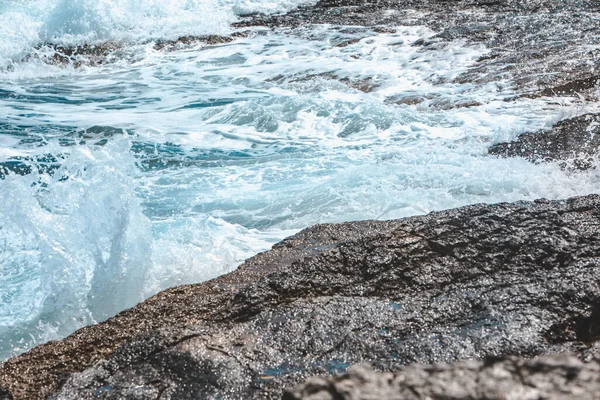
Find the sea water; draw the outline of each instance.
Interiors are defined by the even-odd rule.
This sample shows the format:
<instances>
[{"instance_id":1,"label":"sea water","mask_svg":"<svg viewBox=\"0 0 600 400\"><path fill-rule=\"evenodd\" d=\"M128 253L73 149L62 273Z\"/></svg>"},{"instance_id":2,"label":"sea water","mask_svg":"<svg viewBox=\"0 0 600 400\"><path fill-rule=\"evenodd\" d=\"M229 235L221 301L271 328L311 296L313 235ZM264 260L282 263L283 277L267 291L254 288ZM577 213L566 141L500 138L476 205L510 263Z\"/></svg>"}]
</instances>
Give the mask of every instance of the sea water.
<instances>
[{"instance_id":1,"label":"sea water","mask_svg":"<svg viewBox=\"0 0 600 400\"><path fill-rule=\"evenodd\" d=\"M490 50L460 41L427 49L412 44L436 33L420 26L394 26L382 34L366 28L328 25L273 29L253 28L229 43L170 46L157 51L155 43L186 35L231 34L240 14L283 12L299 5L299 1L238 0L34 0L0 1L0 361L45 341L63 337L79 328L105 319L166 288L179 284L201 282L231 271L245 259L312 224L354 220L399 218L468 204L564 197L592 192L599 183L595 172L573 174L553 164L533 164L519 158L503 159L487 155L489 145L550 126L561 119L590 111L593 106L571 99L525 99L505 101L516 93L508 80L475 85L454 80ZM119 47L108 62L96 65L85 60L58 65L47 63L57 45L70 46L111 42Z\"/></svg>"}]
</instances>

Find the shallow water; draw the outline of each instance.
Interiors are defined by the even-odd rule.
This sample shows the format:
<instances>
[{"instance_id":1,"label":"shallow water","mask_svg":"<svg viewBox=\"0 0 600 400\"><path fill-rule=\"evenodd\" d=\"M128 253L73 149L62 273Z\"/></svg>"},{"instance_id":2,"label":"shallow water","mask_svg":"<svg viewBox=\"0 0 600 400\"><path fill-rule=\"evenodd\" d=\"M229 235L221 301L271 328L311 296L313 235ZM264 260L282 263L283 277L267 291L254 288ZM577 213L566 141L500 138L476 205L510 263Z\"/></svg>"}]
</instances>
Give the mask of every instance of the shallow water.
<instances>
[{"instance_id":1,"label":"shallow water","mask_svg":"<svg viewBox=\"0 0 600 400\"><path fill-rule=\"evenodd\" d=\"M489 50L458 41L429 50L411 44L436 33L424 27L394 27L394 33L379 33L359 27L317 26L269 31L257 28L246 36L225 44L182 46L175 50L154 50L154 41L188 35L232 33L230 26L240 12L280 12L300 4L292 2L159 1L43 1L0 1L0 229L0 361L47 340L63 337L81 326L103 320L165 288L184 283L201 282L232 270L247 258L311 224L362 219L391 219L474 203L564 197L592 192L599 181L594 171L573 175L552 164L535 165L520 159L500 159L486 155L488 146L592 109L569 99L506 100L515 94L507 81L476 86L452 81ZM39 54L54 51L39 43L81 44L110 40L123 44L115 61L101 66L47 65Z\"/></svg>"}]
</instances>

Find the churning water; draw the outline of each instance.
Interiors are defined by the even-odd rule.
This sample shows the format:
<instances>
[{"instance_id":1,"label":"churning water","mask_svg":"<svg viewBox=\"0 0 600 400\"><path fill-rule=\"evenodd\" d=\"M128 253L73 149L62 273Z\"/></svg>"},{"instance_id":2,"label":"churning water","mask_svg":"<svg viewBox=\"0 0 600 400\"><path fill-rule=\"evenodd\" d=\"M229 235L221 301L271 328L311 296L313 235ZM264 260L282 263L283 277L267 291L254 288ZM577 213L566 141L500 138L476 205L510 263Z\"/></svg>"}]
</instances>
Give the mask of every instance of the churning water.
<instances>
[{"instance_id":1,"label":"churning water","mask_svg":"<svg viewBox=\"0 0 600 400\"><path fill-rule=\"evenodd\" d=\"M0 1L0 361L44 341L64 336L85 325L103 320L167 287L203 281L232 270L242 261L310 224L363 219L390 219L473 203L563 197L591 192L598 183L593 171L572 176L552 164L535 165L520 159L500 159L486 155L489 146L588 110L565 99L503 100L513 95L508 81L477 85L452 81L488 50L458 42L428 50L410 44L436 34L425 27L393 27L384 34L358 27L310 26L294 29L254 29L228 43L156 49L155 43L185 35L230 34L238 13L284 11L298 5L294 0L80 0ZM46 62L55 50L48 43L65 46L111 42L116 48L109 63L98 65L53 65Z\"/></svg>"}]
</instances>

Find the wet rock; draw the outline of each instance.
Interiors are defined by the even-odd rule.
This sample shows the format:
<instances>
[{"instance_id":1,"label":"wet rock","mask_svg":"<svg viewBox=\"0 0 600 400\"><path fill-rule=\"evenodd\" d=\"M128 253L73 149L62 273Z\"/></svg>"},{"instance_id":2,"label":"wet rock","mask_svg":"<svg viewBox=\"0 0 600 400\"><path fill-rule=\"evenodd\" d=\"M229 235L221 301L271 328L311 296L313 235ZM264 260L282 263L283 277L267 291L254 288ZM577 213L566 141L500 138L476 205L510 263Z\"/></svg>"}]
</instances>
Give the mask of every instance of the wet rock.
<instances>
[{"instance_id":1,"label":"wet rock","mask_svg":"<svg viewBox=\"0 0 600 400\"><path fill-rule=\"evenodd\" d=\"M349 87L363 92L368 93L372 92L378 88L379 84L373 78L357 79L352 79L346 77L338 80L345 84Z\"/></svg>"},{"instance_id":2,"label":"wet rock","mask_svg":"<svg viewBox=\"0 0 600 400\"><path fill-rule=\"evenodd\" d=\"M408 94L403 94L401 95L397 95L391 96L385 99L385 104L408 105L414 105L419 104L427 100L427 99L421 96L414 95Z\"/></svg>"},{"instance_id":3,"label":"wet rock","mask_svg":"<svg viewBox=\"0 0 600 400\"><path fill-rule=\"evenodd\" d=\"M360 42L361 38L354 38L352 39L344 40L334 45L336 46L333 47L343 48L357 43Z\"/></svg>"},{"instance_id":4,"label":"wet rock","mask_svg":"<svg viewBox=\"0 0 600 400\"><path fill-rule=\"evenodd\" d=\"M272 82L276 82L281 83L286 81L290 83L303 83L313 81L317 79L322 79L336 81L344 84L350 88L358 90L367 93L373 92L375 90L380 86L376 79L370 77L362 79L343 77L338 76L335 72L326 72L324 73L303 75L301 76L293 76L288 79L280 75L270 80Z\"/></svg>"},{"instance_id":5,"label":"wet rock","mask_svg":"<svg viewBox=\"0 0 600 400\"><path fill-rule=\"evenodd\" d=\"M496 144L489 149L490 154L506 157L522 157L534 162L547 162L558 161L563 168L588 169L595 166L600 150L600 114L587 114L581 116L561 121L551 129L520 135L514 142Z\"/></svg>"},{"instance_id":6,"label":"wet rock","mask_svg":"<svg viewBox=\"0 0 600 400\"><path fill-rule=\"evenodd\" d=\"M315 377L284 394L283 400L344 400L399 399L407 400L418 399L491 399L497 398L512 399L562 399L566 400L575 398L600 399L598 388L600 384L600 360L596 359L588 363L583 363L571 354L538 357L530 360L511 357L474 361L459 362L454 364L412 365L396 375L388 373L378 373L366 366L360 366L350 369L348 373L332 378Z\"/></svg>"},{"instance_id":7,"label":"wet rock","mask_svg":"<svg viewBox=\"0 0 600 400\"><path fill-rule=\"evenodd\" d=\"M430 107L437 110L445 110L476 107L483 105L480 102L471 100L452 100L445 98L435 99L431 102Z\"/></svg>"},{"instance_id":8,"label":"wet rock","mask_svg":"<svg viewBox=\"0 0 600 400\"><path fill-rule=\"evenodd\" d=\"M60 45L49 43L40 44L36 49L38 53L25 57L28 58L37 58L50 64L79 68L83 66L95 66L109 63L125 59L131 56L128 46L134 45L134 43L110 41L108 42L70 46ZM206 45L215 45L228 43L238 38L250 36L250 31L237 31L228 36L216 35L188 36L183 36L173 40L158 40L154 45L154 49L158 51L173 51L203 44Z\"/></svg>"},{"instance_id":9,"label":"wet rock","mask_svg":"<svg viewBox=\"0 0 600 400\"><path fill-rule=\"evenodd\" d=\"M13 399L12 396L9 391L4 389L0 387L0 400L11 400Z\"/></svg>"},{"instance_id":10,"label":"wet rock","mask_svg":"<svg viewBox=\"0 0 600 400\"><path fill-rule=\"evenodd\" d=\"M119 59L121 55L117 51L124 48L124 43L118 42L107 42L96 44L86 44L75 46L68 46L49 44L45 44L38 47L38 50L46 50L39 53L38 57L51 64L60 65L71 65L76 68L86 65L99 65Z\"/></svg>"},{"instance_id":11,"label":"wet rock","mask_svg":"<svg viewBox=\"0 0 600 400\"><path fill-rule=\"evenodd\" d=\"M157 41L154 47L155 50L166 50L171 51L200 44L213 45L228 43L233 41L236 37L240 37L244 35L243 33L239 33L231 36L214 35L196 36L182 36L175 40L163 40Z\"/></svg>"},{"instance_id":12,"label":"wet rock","mask_svg":"<svg viewBox=\"0 0 600 400\"><path fill-rule=\"evenodd\" d=\"M432 363L508 355L531 356L570 351L584 359L595 353L596 309L600 296L600 196L595 195L560 201L517 202L513 204L477 205L387 222L365 221L312 227L274 246L272 250L252 258L234 272L205 283L170 289L99 325L88 327L61 341L52 342L6 362L0 371L0 387L6 388L16 398L38 398L55 393L58 399L125 398L210 398L249 399L278 398L284 391L314 375L326 376L343 372L351 365L365 362L382 371L398 371L413 362Z\"/></svg>"},{"instance_id":13,"label":"wet rock","mask_svg":"<svg viewBox=\"0 0 600 400\"><path fill-rule=\"evenodd\" d=\"M24 157L20 156L12 157L5 161L0 162L0 179L5 179L7 175L15 174L24 176L35 172L39 174L46 174L53 175L55 171L60 168L60 160L61 156L59 154L58 158L51 154L35 157Z\"/></svg>"},{"instance_id":14,"label":"wet rock","mask_svg":"<svg viewBox=\"0 0 600 400\"><path fill-rule=\"evenodd\" d=\"M573 80L561 85L554 87L549 87L543 90L536 96L530 96L528 97L557 96L580 95L585 93L591 90L595 90L600 82L600 76L595 75L587 78Z\"/></svg>"},{"instance_id":15,"label":"wet rock","mask_svg":"<svg viewBox=\"0 0 600 400\"><path fill-rule=\"evenodd\" d=\"M491 82L508 81L515 92L515 97L564 96L576 96L593 97L597 85L596 72L600 65L600 53L596 47L597 38L600 33L600 3L590 0L537 0L515 1L511 0L481 1L466 0L450 2L441 0L427 1L405 0L394 1L358 0L323 0L312 6L304 6L285 14L268 16L260 14L247 15L233 27L242 28L264 26L272 28L302 28L309 24L347 25L368 27L375 33L391 33L400 25L424 25L438 32L434 37L416 41L414 45L426 48L434 44L485 45L490 51L490 56L481 58L474 66L454 80L458 83L471 83L475 85L485 85ZM125 44L117 41L71 47L49 44L40 44L38 54L26 56L36 57L50 63L68 66L96 65L129 58ZM241 36L249 36L249 31L239 31L230 35L182 36L175 40L161 40L154 45L157 50L174 50L204 43L210 45L227 43ZM333 46L345 47L351 45L356 39L348 39Z\"/></svg>"},{"instance_id":16,"label":"wet rock","mask_svg":"<svg viewBox=\"0 0 600 400\"><path fill-rule=\"evenodd\" d=\"M583 315L577 318L576 323L576 331L577 339L584 342L594 342L600 340L600 304L595 304L592 309L591 313L588 317Z\"/></svg>"}]
</instances>

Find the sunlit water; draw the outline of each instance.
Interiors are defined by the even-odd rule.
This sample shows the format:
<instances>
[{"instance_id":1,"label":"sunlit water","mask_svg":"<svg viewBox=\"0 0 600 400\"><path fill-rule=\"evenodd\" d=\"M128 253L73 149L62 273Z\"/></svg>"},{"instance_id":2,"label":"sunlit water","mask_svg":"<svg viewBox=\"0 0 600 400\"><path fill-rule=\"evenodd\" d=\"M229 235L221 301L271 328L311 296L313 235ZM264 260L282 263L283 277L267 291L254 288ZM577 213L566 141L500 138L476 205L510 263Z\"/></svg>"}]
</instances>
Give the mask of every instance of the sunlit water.
<instances>
[{"instance_id":1,"label":"sunlit water","mask_svg":"<svg viewBox=\"0 0 600 400\"><path fill-rule=\"evenodd\" d=\"M283 11L294 6L295 2L155 1L45 1L0 1L0 235L0 361L47 340L65 336L81 326L103 320L165 288L184 283L200 282L232 270L244 260L310 224L365 219L391 219L474 203L562 197L593 192L598 183L595 172L571 174L552 164L535 165L520 159L500 159L486 155L488 146L587 111L589 107L566 99L503 101L514 94L507 81L484 85L458 84L451 81L488 50L460 42L430 51L410 44L435 33L423 27L395 27L395 33L380 33L355 27L319 26L269 31L258 28L231 43L209 46L200 44L175 51L154 50L154 41L189 34L229 34L237 13ZM41 42L72 44L107 40L124 42L123 59L97 67L52 66L31 55L52 51Z\"/></svg>"}]
</instances>

